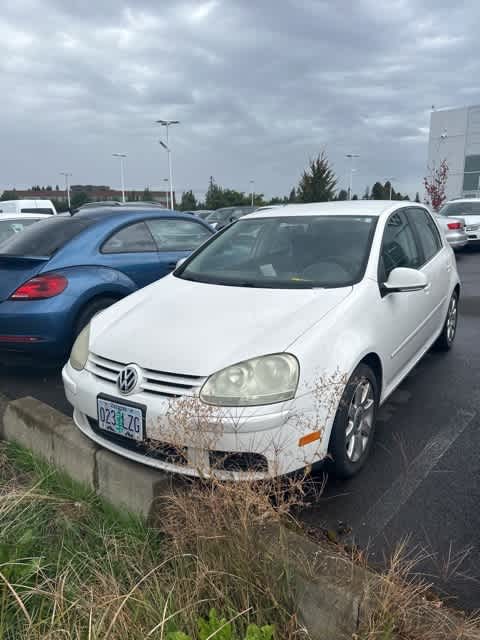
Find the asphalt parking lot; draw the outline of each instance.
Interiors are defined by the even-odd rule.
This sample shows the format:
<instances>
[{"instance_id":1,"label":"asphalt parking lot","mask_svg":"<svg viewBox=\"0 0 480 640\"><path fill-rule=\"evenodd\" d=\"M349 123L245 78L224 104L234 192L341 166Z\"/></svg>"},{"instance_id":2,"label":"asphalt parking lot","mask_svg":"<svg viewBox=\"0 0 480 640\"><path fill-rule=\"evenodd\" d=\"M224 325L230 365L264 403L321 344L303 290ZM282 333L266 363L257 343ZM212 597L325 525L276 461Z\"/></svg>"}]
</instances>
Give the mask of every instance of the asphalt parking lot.
<instances>
[{"instance_id":1,"label":"asphalt parking lot","mask_svg":"<svg viewBox=\"0 0 480 640\"><path fill-rule=\"evenodd\" d=\"M480 251L469 250L459 255L458 264L463 286L457 340L450 354L429 353L381 409L375 446L369 463L361 474L349 482L328 481L322 496L302 512L302 518L307 525L333 532L340 539L353 540L363 548L369 548L371 560L380 562L401 540L407 540L407 547L414 553L422 552L424 558L418 569L434 579L437 589L463 608L480 609L480 283ZM31 395L68 414L69 410L58 372L41 372L10 370L3 368L0 372L0 392L11 398Z\"/></svg>"}]
</instances>

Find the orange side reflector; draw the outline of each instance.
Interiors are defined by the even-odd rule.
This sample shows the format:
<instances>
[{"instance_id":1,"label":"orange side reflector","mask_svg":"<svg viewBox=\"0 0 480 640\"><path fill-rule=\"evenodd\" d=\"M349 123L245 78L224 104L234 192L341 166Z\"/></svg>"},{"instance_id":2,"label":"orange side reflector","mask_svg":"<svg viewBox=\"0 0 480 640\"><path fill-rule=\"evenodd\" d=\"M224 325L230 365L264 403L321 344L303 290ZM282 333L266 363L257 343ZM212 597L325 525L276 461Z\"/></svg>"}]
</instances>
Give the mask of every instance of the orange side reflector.
<instances>
[{"instance_id":1,"label":"orange side reflector","mask_svg":"<svg viewBox=\"0 0 480 640\"><path fill-rule=\"evenodd\" d=\"M316 431L304 436L299 439L298 444L299 447L302 447L315 441L319 440L321 436L321 432L320 431Z\"/></svg>"}]
</instances>

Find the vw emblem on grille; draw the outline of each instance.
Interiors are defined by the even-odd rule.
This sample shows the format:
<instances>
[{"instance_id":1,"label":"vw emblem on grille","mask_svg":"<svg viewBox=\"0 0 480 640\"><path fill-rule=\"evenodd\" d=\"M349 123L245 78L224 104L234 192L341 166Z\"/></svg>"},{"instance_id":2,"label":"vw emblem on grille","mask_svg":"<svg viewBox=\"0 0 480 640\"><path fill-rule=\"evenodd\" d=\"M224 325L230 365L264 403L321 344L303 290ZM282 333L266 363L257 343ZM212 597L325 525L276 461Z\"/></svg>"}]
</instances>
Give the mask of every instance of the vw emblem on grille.
<instances>
[{"instance_id":1,"label":"vw emblem on grille","mask_svg":"<svg viewBox=\"0 0 480 640\"><path fill-rule=\"evenodd\" d=\"M128 365L123 369L119 372L117 379L117 386L119 390L123 395L127 395L133 392L138 384L139 376L138 371L136 367L132 365Z\"/></svg>"}]
</instances>

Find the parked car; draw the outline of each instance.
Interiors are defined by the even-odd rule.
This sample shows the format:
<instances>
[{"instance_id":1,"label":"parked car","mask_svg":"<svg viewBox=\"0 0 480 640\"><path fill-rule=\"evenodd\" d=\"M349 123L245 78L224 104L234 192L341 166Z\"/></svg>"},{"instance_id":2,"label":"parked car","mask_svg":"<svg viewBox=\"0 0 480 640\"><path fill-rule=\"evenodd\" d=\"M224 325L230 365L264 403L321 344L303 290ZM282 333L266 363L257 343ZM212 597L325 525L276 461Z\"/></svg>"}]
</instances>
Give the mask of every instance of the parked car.
<instances>
[{"instance_id":1,"label":"parked car","mask_svg":"<svg viewBox=\"0 0 480 640\"><path fill-rule=\"evenodd\" d=\"M439 215L463 219L465 223L465 229L470 243L476 243L480 241L480 199L470 198L463 198L461 199L451 200L444 205L439 212Z\"/></svg>"},{"instance_id":2,"label":"parked car","mask_svg":"<svg viewBox=\"0 0 480 640\"><path fill-rule=\"evenodd\" d=\"M97 201L93 202L88 202L72 210L72 215L82 211L94 209L103 208L110 209L114 207L119 207L123 205L118 201Z\"/></svg>"},{"instance_id":3,"label":"parked car","mask_svg":"<svg viewBox=\"0 0 480 640\"><path fill-rule=\"evenodd\" d=\"M293 205L245 216L213 237L167 277L128 298L94 318L78 337L62 375L77 427L92 440L121 455L148 465L187 475L213 474L225 479L261 478L292 472L330 456L332 468L341 476L350 476L362 469L371 448L378 408L434 343L448 351L455 338L460 287L454 254L427 208L419 204L373 201Z\"/></svg>"},{"instance_id":4,"label":"parked car","mask_svg":"<svg viewBox=\"0 0 480 640\"><path fill-rule=\"evenodd\" d=\"M129 294L169 273L179 260L212 236L213 230L204 222L185 215L148 210L140 211L121 208L106 215L102 209L79 213L73 217L56 216L28 228L21 234L6 241L0 248L0 356L28 356L39 359L48 358L66 360L74 338L96 313Z\"/></svg>"},{"instance_id":5,"label":"parked car","mask_svg":"<svg viewBox=\"0 0 480 640\"><path fill-rule=\"evenodd\" d=\"M0 245L14 235L21 232L31 225L41 220L49 217L49 214L34 214L22 213L20 214L5 214L0 216Z\"/></svg>"},{"instance_id":6,"label":"parked car","mask_svg":"<svg viewBox=\"0 0 480 640\"><path fill-rule=\"evenodd\" d=\"M444 215L436 215L437 222L442 229L448 242L452 248L452 249L457 250L461 249L467 245L469 241L468 235L465 229L465 223L463 219L457 218L451 218Z\"/></svg>"},{"instance_id":7,"label":"parked car","mask_svg":"<svg viewBox=\"0 0 480 640\"><path fill-rule=\"evenodd\" d=\"M33 199L29 200L25 199L18 199L20 200L0 201L0 214L19 214L28 213L54 215L58 215L55 206L51 200L37 199Z\"/></svg>"},{"instance_id":8,"label":"parked car","mask_svg":"<svg viewBox=\"0 0 480 640\"><path fill-rule=\"evenodd\" d=\"M256 207L241 206L237 207L231 207L221 208L216 210L206 218L206 221L217 231L237 220L243 216L248 214L254 211Z\"/></svg>"}]
</instances>

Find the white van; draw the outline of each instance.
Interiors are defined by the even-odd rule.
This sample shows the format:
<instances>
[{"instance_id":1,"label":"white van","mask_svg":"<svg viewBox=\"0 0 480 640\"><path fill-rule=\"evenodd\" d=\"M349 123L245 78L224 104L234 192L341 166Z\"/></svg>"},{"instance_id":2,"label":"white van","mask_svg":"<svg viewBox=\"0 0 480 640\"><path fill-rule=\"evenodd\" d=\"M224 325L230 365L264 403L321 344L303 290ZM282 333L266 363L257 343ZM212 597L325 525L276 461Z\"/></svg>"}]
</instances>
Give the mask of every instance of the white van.
<instances>
[{"instance_id":1,"label":"white van","mask_svg":"<svg viewBox=\"0 0 480 640\"><path fill-rule=\"evenodd\" d=\"M55 206L51 200L37 199L28 200L24 199L17 199L19 200L0 201L0 214L20 214L25 213L58 215Z\"/></svg>"}]
</instances>

